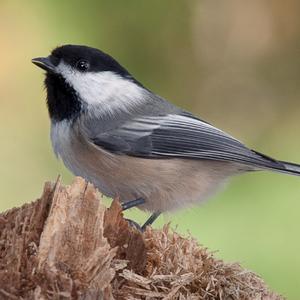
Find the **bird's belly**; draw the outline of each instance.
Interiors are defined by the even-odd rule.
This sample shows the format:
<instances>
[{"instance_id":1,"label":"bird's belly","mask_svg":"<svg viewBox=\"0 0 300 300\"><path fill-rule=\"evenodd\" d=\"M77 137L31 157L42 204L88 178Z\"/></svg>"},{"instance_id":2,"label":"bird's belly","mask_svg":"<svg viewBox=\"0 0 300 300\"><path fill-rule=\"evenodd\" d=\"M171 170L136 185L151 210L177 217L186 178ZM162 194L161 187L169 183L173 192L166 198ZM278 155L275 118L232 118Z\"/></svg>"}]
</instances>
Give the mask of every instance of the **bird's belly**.
<instances>
[{"instance_id":1,"label":"bird's belly","mask_svg":"<svg viewBox=\"0 0 300 300\"><path fill-rule=\"evenodd\" d=\"M121 201L128 201L141 197L147 202L140 208L151 211L168 211L173 210L196 203L205 199L213 193L224 181L230 175L236 173L236 167L227 162L183 159L148 159L132 157L124 155L112 154L94 145L79 137L70 137L68 139L64 138L63 143L55 149L65 164L75 175L80 176L92 183L104 194L110 197L120 197Z\"/></svg>"},{"instance_id":2,"label":"bird's belly","mask_svg":"<svg viewBox=\"0 0 300 300\"><path fill-rule=\"evenodd\" d=\"M153 160L114 155L109 154L103 150L97 150L97 156L93 159L87 159L88 153L84 154L74 155L73 159L65 160L66 165L75 175L83 177L96 186L105 195L111 197L119 197L122 202L136 199L141 197L145 199L146 203L140 208L150 211L171 211L203 201L216 191L220 185L222 185L230 173L225 171L217 162L209 162L169 160Z\"/></svg>"}]
</instances>

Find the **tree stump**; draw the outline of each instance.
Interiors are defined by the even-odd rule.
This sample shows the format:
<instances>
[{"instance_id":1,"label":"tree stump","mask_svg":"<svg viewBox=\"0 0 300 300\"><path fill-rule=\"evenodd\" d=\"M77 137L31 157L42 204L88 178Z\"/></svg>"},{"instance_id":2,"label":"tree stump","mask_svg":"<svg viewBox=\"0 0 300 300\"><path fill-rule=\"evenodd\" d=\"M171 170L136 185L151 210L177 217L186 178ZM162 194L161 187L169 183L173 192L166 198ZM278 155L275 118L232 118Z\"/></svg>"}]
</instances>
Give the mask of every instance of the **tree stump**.
<instances>
[{"instance_id":1,"label":"tree stump","mask_svg":"<svg viewBox=\"0 0 300 300\"><path fill-rule=\"evenodd\" d=\"M155 230L149 227L143 234L130 226L123 218L119 202L115 199L109 209L101 203L101 195L92 185L77 177L70 186L62 186L60 179L54 184L46 183L41 198L33 202L0 214L0 299L175 299L284 299L268 289L260 277L236 264L228 264L216 258L192 238L185 238L174 232L167 225L161 230Z\"/></svg>"}]
</instances>

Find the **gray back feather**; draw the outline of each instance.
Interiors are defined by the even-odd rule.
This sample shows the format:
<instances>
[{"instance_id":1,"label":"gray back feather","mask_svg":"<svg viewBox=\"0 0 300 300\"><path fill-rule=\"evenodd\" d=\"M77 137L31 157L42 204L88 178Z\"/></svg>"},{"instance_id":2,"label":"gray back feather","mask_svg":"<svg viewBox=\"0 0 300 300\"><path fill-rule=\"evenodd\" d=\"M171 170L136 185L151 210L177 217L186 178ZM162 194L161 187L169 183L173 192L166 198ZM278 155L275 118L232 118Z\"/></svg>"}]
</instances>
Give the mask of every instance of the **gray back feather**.
<instances>
[{"instance_id":1,"label":"gray back feather","mask_svg":"<svg viewBox=\"0 0 300 300\"><path fill-rule=\"evenodd\" d=\"M134 110L123 112L115 115L99 116L96 112L85 114L81 119L82 124L86 134L92 143L114 153L147 158L175 158L198 159L214 160L235 162L256 168L261 168L280 169L284 168L283 164L273 159L251 150L233 137L188 113L183 111L161 98L145 90L145 95L148 99L142 104L137 105Z\"/></svg>"}]
</instances>

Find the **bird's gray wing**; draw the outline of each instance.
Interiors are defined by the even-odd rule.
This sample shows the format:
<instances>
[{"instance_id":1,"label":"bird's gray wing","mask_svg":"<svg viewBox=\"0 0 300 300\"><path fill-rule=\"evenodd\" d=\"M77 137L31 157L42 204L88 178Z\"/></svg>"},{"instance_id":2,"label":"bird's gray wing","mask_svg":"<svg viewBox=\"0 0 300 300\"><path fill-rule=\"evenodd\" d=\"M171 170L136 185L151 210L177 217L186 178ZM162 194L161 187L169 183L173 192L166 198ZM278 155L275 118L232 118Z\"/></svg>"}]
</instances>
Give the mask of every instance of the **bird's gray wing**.
<instances>
[{"instance_id":1,"label":"bird's gray wing","mask_svg":"<svg viewBox=\"0 0 300 300\"><path fill-rule=\"evenodd\" d=\"M226 133L199 119L189 114L168 114L161 116L149 116L139 117L126 122L117 128L100 133L90 137L93 143L110 151L115 153L146 158L179 158L202 159L218 160L236 162L252 166L276 169L283 167L280 162L257 152L249 149L239 141Z\"/></svg>"}]
</instances>

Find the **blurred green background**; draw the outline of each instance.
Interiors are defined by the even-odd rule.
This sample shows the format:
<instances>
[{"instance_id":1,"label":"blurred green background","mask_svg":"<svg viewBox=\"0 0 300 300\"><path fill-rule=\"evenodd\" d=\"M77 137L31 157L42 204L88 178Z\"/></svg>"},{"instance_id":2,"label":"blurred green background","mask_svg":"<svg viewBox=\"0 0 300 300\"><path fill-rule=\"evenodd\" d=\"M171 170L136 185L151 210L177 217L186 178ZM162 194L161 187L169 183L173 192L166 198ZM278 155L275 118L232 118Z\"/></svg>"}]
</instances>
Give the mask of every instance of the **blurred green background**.
<instances>
[{"instance_id":1,"label":"blurred green background","mask_svg":"<svg viewBox=\"0 0 300 300\"><path fill-rule=\"evenodd\" d=\"M49 121L46 109L42 72L30 63L32 57L47 55L55 46L69 43L84 44L100 48L114 56L150 89L237 137L251 147L280 159L300 163L300 21L299 16L300 2L295 0L279 1L255 0L246 2L237 0L217 1L156 0L148 1L27 1L1 0L0 5L1 66L0 71L0 136L2 144L0 151L0 211L36 199L41 193L44 180L55 180L58 174L62 174L65 183L69 183L73 177L53 155L49 139ZM217 256L228 261L238 261L264 278L271 288L291 299L300 299L300 178L284 175L261 172L245 175L233 179L224 191L203 205L161 218L156 227L168 221L182 233L188 232L211 250L218 250ZM127 214L141 222L148 216L134 210Z\"/></svg>"}]
</instances>

